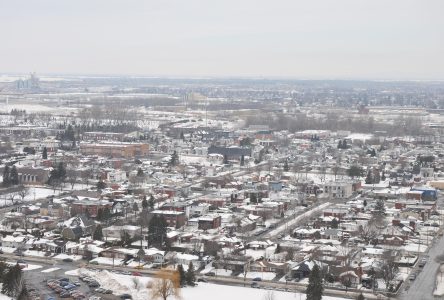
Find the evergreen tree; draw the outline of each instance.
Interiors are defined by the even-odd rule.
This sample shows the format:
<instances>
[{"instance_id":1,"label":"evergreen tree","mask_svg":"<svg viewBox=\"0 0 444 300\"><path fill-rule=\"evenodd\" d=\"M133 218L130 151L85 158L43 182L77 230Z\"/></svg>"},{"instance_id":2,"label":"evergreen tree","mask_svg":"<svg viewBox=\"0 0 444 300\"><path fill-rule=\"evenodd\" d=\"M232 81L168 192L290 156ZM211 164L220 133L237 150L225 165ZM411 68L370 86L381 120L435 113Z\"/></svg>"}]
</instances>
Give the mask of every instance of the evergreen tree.
<instances>
[{"instance_id":1,"label":"evergreen tree","mask_svg":"<svg viewBox=\"0 0 444 300\"><path fill-rule=\"evenodd\" d=\"M104 220L103 215L103 209L101 208L99 208L97 212L97 214L96 219L100 221L103 221Z\"/></svg>"},{"instance_id":2,"label":"evergreen tree","mask_svg":"<svg viewBox=\"0 0 444 300\"><path fill-rule=\"evenodd\" d=\"M138 168L137 173L138 178L139 177L143 177L144 175L144 173L142 169L140 168Z\"/></svg>"},{"instance_id":3,"label":"evergreen tree","mask_svg":"<svg viewBox=\"0 0 444 300\"><path fill-rule=\"evenodd\" d=\"M47 153L47 149L48 148L44 147L42 153L42 159L45 159L46 160L48 156Z\"/></svg>"},{"instance_id":4,"label":"evergreen tree","mask_svg":"<svg viewBox=\"0 0 444 300\"><path fill-rule=\"evenodd\" d=\"M338 219L334 218L331 222L331 228L336 229L339 227L339 223Z\"/></svg>"},{"instance_id":5,"label":"evergreen tree","mask_svg":"<svg viewBox=\"0 0 444 300\"><path fill-rule=\"evenodd\" d=\"M376 201L374 212L376 216L377 215L381 216L385 214L385 204L383 200L380 199Z\"/></svg>"},{"instance_id":6,"label":"evergreen tree","mask_svg":"<svg viewBox=\"0 0 444 300\"><path fill-rule=\"evenodd\" d=\"M2 289L2 293L3 293L11 297L16 298L21 293L23 288L24 288L22 272L21 268L17 263L16 265L10 268L9 269L4 277L4 279Z\"/></svg>"},{"instance_id":7,"label":"evergreen tree","mask_svg":"<svg viewBox=\"0 0 444 300\"><path fill-rule=\"evenodd\" d=\"M228 158L226 154L223 156L223 164L228 164Z\"/></svg>"},{"instance_id":8,"label":"evergreen tree","mask_svg":"<svg viewBox=\"0 0 444 300\"><path fill-rule=\"evenodd\" d=\"M151 246L153 244L162 248L166 240L167 227L168 225L163 217L161 216L154 215L149 222L148 227L149 232L148 241Z\"/></svg>"},{"instance_id":9,"label":"evergreen tree","mask_svg":"<svg viewBox=\"0 0 444 300\"><path fill-rule=\"evenodd\" d=\"M339 149L343 149L342 140L339 140L337 148Z\"/></svg>"},{"instance_id":10,"label":"evergreen tree","mask_svg":"<svg viewBox=\"0 0 444 300\"><path fill-rule=\"evenodd\" d=\"M342 144L342 148L345 149L349 148L348 147L347 142L345 139Z\"/></svg>"},{"instance_id":11,"label":"evergreen tree","mask_svg":"<svg viewBox=\"0 0 444 300\"><path fill-rule=\"evenodd\" d=\"M195 272L193 262L192 264L191 260L188 266L188 269L186 273L186 280L187 284L192 285L193 285L196 280L195 276Z\"/></svg>"},{"instance_id":12,"label":"evergreen tree","mask_svg":"<svg viewBox=\"0 0 444 300\"><path fill-rule=\"evenodd\" d=\"M151 210L155 209L154 208L155 201L153 200L155 200L153 195L150 195L149 202L148 200L148 205Z\"/></svg>"},{"instance_id":13,"label":"evergreen tree","mask_svg":"<svg viewBox=\"0 0 444 300\"><path fill-rule=\"evenodd\" d=\"M256 194L252 193L250 195L250 202L253 204L257 204L258 201L257 198Z\"/></svg>"},{"instance_id":14,"label":"evergreen tree","mask_svg":"<svg viewBox=\"0 0 444 300\"><path fill-rule=\"evenodd\" d=\"M386 180L386 177L384 172L382 172L381 180L384 181Z\"/></svg>"},{"instance_id":15,"label":"evergreen tree","mask_svg":"<svg viewBox=\"0 0 444 300\"><path fill-rule=\"evenodd\" d=\"M14 185L18 185L19 183L19 178L17 170L15 165L13 166L12 167L10 173L10 184Z\"/></svg>"},{"instance_id":16,"label":"evergreen tree","mask_svg":"<svg viewBox=\"0 0 444 300\"><path fill-rule=\"evenodd\" d=\"M186 274L182 265L183 264L179 264L177 268L178 274L179 272L180 281L180 285L182 286L186 284Z\"/></svg>"},{"instance_id":17,"label":"evergreen tree","mask_svg":"<svg viewBox=\"0 0 444 300\"><path fill-rule=\"evenodd\" d=\"M144 210L148 208L148 202L146 198L146 195L143 196L142 205L142 209Z\"/></svg>"},{"instance_id":18,"label":"evergreen tree","mask_svg":"<svg viewBox=\"0 0 444 300\"><path fill-rule=\"evenodd\" d=\"M322 299L323 291L323 287L322 280L319 267L315 264L311 271L309 278L309 282L306 291L306 300L320 300Z\"/></svg>"},{"instance_id":19,"label":"evergreen tree","mask_svg":"<svg viewBox=\"0 0 444 300\"><path fill-rule=\"evenodd\" d=\"M289 170L288 160L285 160L283 170L286 172L290 171Z\"/></svg>"},{"instance_id":20,"label":"evergreen tree","mask_svg":"<svg viewBox=\"0 0 444 300\"><path fill-rule=\"evenodd\" d=\"M57 167L57 175L60 181L63 182L65 180L66 176L66 170L64 165L63 162L59 162L59 163Z\"/></svg>"},{"instance_id":21,"label":"evergreen tree","mask_svg":"<svg viewBox=\"0 0 444 300\"><path fill-rule=\"evenodd\" d=\"M99 241L103 239L102 225L98 224L95 229L93 235L93 239L95 240L99 240Z\"/></svg>"},{"instance_id":22,"label":"evergreen tree","mask_svg":"<svg viewBox=\"0 0 444 300\"><path fill-rule=\"evenodd\" d=\"M111 217L111 213L110 209L106 206L103 210L103 219L106 220L110 219Z\"/></svg>"},{"instance_id":23,"label":"evergreen tree","mask_svg":"<svg viewBox=\"0 0 444 300\"><path fill-rule=\"evenodd\" d=\"M175 166L179 163L179 159L178 155L176 151L175 150L171 156L170 161L170 166Z\"/></svg>"},{"instance_id":24,"label":"evergreen tree","mask_svg":"<svg viewBox=\"0 0 444 300\"><path fill-rule=\"evenodd\" d=\"M366 176L365 183L367 184L371 184L373 183L371 171L369 170L367 173L367 178Z\"/></svg>"},{"instance_id":25,"label":"evergreen tree","mask_svg":"<svg viewBox=\"0 0 444 300\"><path fill-rule=\"evenodd\" d=\"M351 178L362 176L363 172L363 169L361 167L354 165L352 165L347 171L348 176L353 177Z\"/></svg>"},{"instance_id":26,"label":"evergreen tree","mask_svg":"<svg viewBox=\"0 0 444 300\"><path fill-rule=\"evenodd\" d=\"M10 169L8 165L5 165L3 173L3 185L7 187L11 184L10 175Z\"/></svg>"},{"instance_id":27,"label":"evergreen tree","mask_svg":"<svg viewBox=\"0 0 444 300\"><path fill-rule=\"evenodd\" d=\"M97 190L100 191L104 189L105 187L106 189L106 183L101 180L100 179L97 183Z\"/></svg>"},{"instance_id":28,"label":"evergreen tree","mask_svg":"<svg viewBox=\"0 0 444 300\"><path fill-rule=\"evenodd\" d=\"M363 204L364 207L368 206L367 205L367 201L368 200L364 199Z\"/></svg>"},{"instance_id":29,"label":"evergreen tree","mask_svg":"<svg viewBox=\"0 0 444 300\"><path fill-rule=\"evenodd\" d=\"M240 166L244 166L245 162L244 159L245 161L244 155L242 155L240 161Z\"/></svg>"},{"instance_id":30,"label":"evergreen tree","mask_svg":"<svg viewBox=\"0 0 444 300\"><path fill-rule=\"evenodd\" d=\"M362 292L357 296L356 300L365 300L365 298L362 293Z\"/></svg>"},{"instance_id":31,"label":"evergreen tree","mask_svg":"<svg viewBox=\"0 0 444 300\"><path fill-rule=\"evenodd\" d=\"M180 140L181 138L184 142L185 139L183 131L180 133Z\"/></svg>"}]
</instances>

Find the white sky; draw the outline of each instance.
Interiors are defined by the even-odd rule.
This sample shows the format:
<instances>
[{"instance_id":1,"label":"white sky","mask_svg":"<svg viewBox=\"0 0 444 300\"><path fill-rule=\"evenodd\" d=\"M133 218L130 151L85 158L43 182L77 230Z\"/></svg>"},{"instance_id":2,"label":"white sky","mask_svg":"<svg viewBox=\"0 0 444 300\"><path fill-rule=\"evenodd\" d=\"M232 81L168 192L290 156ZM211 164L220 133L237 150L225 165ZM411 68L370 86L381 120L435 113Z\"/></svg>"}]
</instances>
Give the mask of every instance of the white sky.
<instances>
[{"instance_id":1,"label":"white sky","mask_svg":"<svg viewBox=\"0 0 444 300\"><path fill-rule=\"evenodd\" d=\"M376 79L444 79L444 0L155 0L0 0L0 73L19 72L90 74L116 74L160 76L251 76L309 78Z\"/></svg>"}]
</instances>

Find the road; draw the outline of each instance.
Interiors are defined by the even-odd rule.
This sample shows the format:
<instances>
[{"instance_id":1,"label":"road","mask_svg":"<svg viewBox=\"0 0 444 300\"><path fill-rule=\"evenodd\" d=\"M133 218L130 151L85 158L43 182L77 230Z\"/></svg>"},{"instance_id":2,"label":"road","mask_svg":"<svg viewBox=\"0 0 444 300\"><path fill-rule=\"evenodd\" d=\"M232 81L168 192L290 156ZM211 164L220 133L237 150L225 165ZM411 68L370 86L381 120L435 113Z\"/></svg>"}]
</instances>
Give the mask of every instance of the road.
<instances>
[{"instance_id":1,"label":"road","mask_svg":"<svg viewBox=\"0 0 444 300\"><path fill-rule=\"evenodd\" d=\"M397 297L404 300L421 300L438 299L433 296L433 293L435 286L436 273L440 264L435 261L435 258L439 255L444 254L444 236L439 236L441 237L437 237L427 254L429 256L428 260L426 264L423 268L417 270L421 271L408 289L401 291L403 292ZM440 198L438 201L438 205L441 209L443 206L444 199Z\"/></svg>"}]
</instances>

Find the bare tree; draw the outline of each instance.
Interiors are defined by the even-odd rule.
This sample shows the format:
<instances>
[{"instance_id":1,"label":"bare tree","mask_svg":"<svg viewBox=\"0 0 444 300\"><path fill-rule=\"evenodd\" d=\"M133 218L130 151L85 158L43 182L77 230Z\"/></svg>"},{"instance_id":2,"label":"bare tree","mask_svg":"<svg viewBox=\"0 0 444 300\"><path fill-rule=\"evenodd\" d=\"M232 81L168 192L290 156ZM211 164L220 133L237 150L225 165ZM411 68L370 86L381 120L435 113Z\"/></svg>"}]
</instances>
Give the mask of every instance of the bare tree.
<instances>
[{"instance_id":1,"label":"bare tree","mask_svg":"<svg viewBox=\"0 0 444 300\"><path fill-rule=\"evenodd\" d=\"M387 291L391 291L394 289L393 285L393 281L396 277L398 273L398 267L394 260L393 256L391 254L391 250L388 250L384 253L383 258L383 264L381 270L381 276L384 281L385 282Z\"/></svg>"},{"instance_id":2,"label":"bare tree","mask_svg":"<svg viewBox=\"0 0 444 300\"><path fill-rule=\"evenodd\" d=\"M22 202L23 202L25 197L29 194L29 189L27 187L23 187L23 190L22 188L19 192L18 190L18 194L20 197Z\"/></svg>"},{"instance_id":3,"label":"bare tree","mask_svg":"<svg viewBox=\"0 0 444 300\"><path fill-rule=\"evenodd\" d=\"M66 170L67 180L70 183L71 187L72 190L77 180L77 171L75 169L71 168L70 168Z\"/></svg>"},{"instance_id":4,"label":"bare tree","mask_svg":"<svg viewBox=\"0 0 444 300\"><path fill-rule=\"evenodd\" d=\"M263 300L275 300L274 292L273 291L270 291L266 292L266 293L263 298Z\"/></svg>"},{"instance_id":5,"label":"bare tree","mask_svg":"<svg viewBox=\"0 0 444 300\"><path fill-rule=\"evenodd\" d=\"M180 292L180 277L179 272L175 271L165 270L167 269L160 269L156 274L156 278L153 282L151 289L151 299L160 299L167 300L169 296L177 299L181 299Z\"/></svg>"}]
</instances>

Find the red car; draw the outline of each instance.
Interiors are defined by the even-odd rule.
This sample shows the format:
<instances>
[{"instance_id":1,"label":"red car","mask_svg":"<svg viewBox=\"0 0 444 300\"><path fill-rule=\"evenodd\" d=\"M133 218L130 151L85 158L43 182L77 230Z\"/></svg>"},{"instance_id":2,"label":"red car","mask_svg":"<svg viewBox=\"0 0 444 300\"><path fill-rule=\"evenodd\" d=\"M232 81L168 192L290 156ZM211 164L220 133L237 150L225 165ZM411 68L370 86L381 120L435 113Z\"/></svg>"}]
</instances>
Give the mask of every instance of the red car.
<instances>
[{"instance_id":1,"label":"red car","mask_svg":"<svg viewBox=\"0 0 444 300\"><path fill-rule=\"evenodd\" d=\"M139 272L132 272L132 275L135 276L141 276L143 275Z\"/></svg>"}]
</instances>

